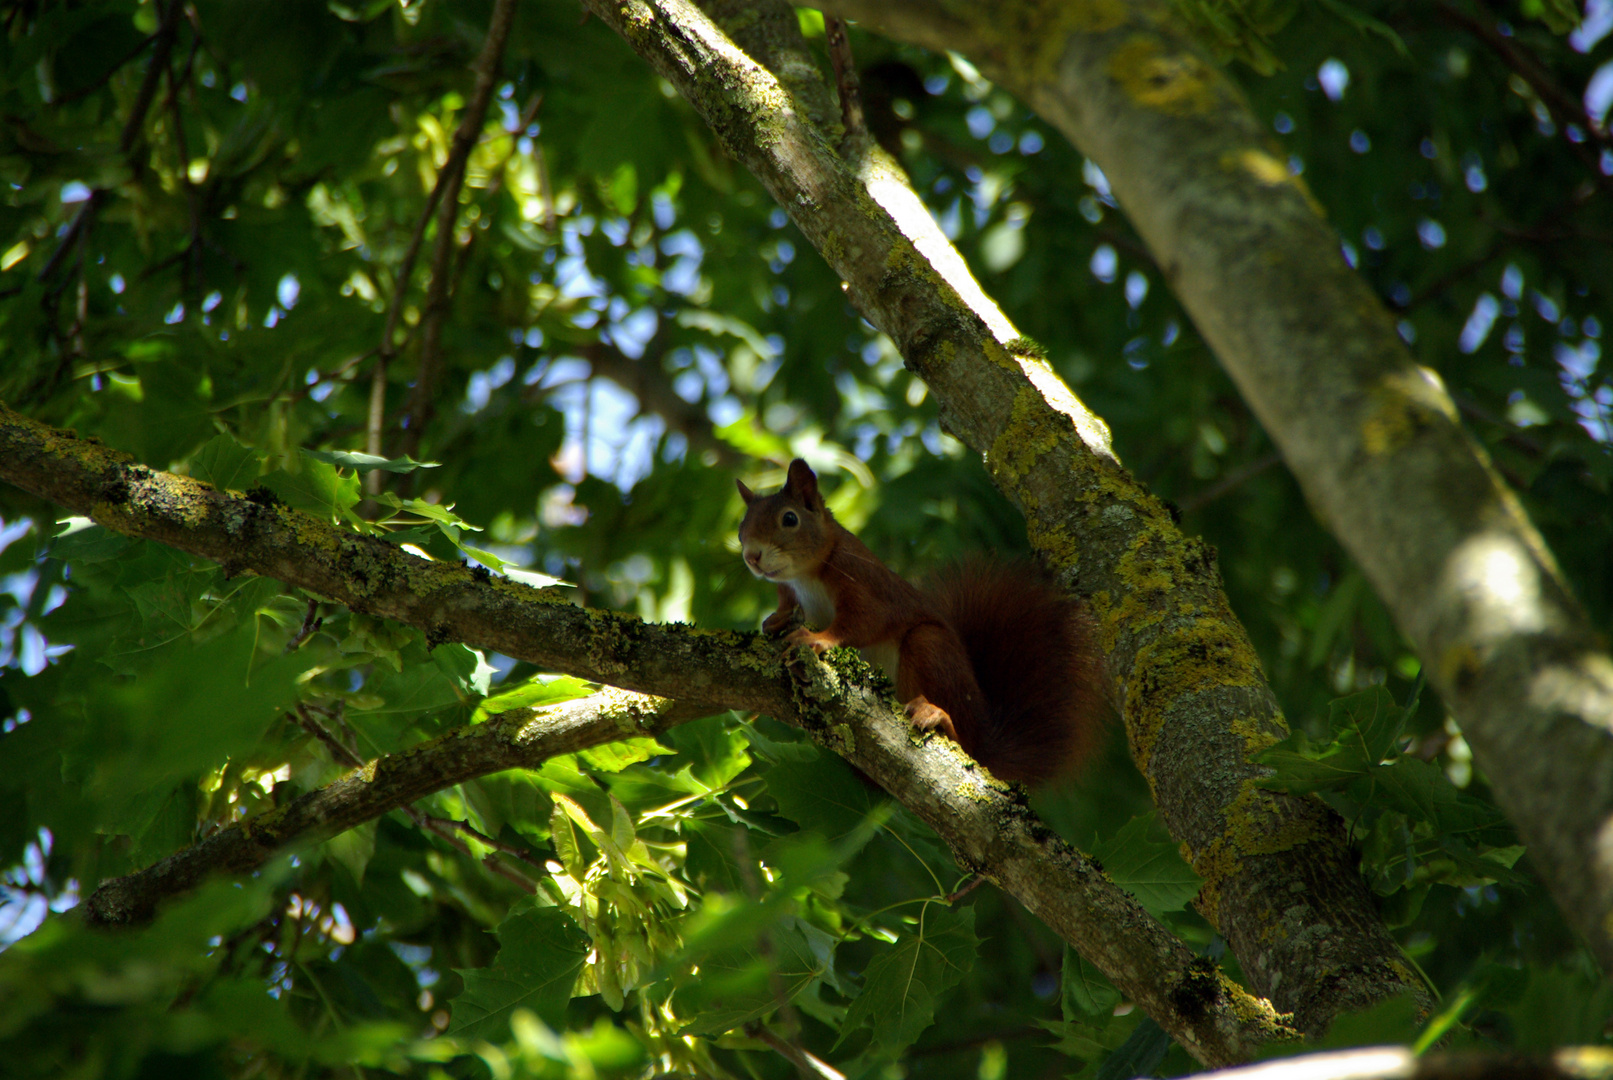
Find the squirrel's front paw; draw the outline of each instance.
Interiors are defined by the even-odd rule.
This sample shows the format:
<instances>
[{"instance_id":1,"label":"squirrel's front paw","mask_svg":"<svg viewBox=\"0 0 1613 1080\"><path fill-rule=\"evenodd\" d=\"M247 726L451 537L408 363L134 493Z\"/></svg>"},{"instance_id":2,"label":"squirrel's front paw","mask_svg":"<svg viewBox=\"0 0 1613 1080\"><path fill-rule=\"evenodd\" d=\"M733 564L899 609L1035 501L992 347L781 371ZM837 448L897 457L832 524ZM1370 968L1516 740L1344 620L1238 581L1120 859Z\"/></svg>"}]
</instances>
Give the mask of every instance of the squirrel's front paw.
<instances>
[{"instance_id":1,"label":"squirrel's front paw","mask_svg":"<svg viewBox=\"0 0 1613 1080\"><path fill-rule=\"evenodd\" d=\"M776 611L767 617L762 624L762 630L767 633L776 633L789 625L793 617L793 612L784 612Z\"/></svg>"},{"instance_id":2,"label":"squirrel's front paw","mask_svg":"<svg viewBox=\"0 0 1613 1080\"><path fill-rule=\"evenodd\" d=\"M801 645L807 645L816 655L821 655L830 645L820 634L805 627L799 627L787 636L785 640L787 647L792 648Z\"/></svg>"}]
</instances>

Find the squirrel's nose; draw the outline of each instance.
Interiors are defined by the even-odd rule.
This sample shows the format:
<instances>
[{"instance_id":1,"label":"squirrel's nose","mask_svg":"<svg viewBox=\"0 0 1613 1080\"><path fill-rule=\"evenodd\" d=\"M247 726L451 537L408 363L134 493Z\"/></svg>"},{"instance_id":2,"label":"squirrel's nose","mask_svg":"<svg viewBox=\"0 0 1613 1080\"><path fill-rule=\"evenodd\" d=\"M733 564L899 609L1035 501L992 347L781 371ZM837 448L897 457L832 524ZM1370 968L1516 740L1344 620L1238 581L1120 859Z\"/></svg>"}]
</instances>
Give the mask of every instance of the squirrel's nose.
<instances>
[{"instance_id":1,"label":"squirrel's nose","mask_svg":"<svg viewBox=\"0 0 1613 1080\"><path fill-rule=\"evenodd\" d=\"M760 556L760 552L746 552L743 556L745 562L753 568L759 568Z\"/></svg>"}]
</instances>

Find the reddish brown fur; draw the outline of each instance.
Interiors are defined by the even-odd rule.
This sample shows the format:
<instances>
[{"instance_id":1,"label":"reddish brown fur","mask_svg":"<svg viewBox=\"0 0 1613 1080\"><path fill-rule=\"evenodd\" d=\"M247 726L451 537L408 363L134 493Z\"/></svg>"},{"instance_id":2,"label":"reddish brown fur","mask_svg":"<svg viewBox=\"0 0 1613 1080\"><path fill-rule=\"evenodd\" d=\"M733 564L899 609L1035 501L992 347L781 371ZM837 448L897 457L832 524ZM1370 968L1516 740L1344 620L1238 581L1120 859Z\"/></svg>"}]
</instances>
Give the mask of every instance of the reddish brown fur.
<instances>
[{"instance_id":1,"label":"reddish brown fur","mask_svg":"<svg viewBox=\"0 0 1613 1080\"><path fill-rule=\"evenodd\" d=\"M1101 689L1102 662L1089 617L1080 603L1066 595L1028 563L975 559L937 576L925 590L931 605L957 629L988 704L981 731L966 734L959 725L960 744L1000 778L1036 784L1073 772L1097 747L1109 710Z\"/></svg>"},{"instance_id":2,"label":"reddish brown fur","mask_svg":"<svg viewBox=\"0 0 1613 1080\"><path fill-rule=\"evenodd\" d=\"M836 522L818 492L815 475L802 461L795 461L783 490L763 498L738 485L748 509L739 533L752 571L778 583L779 607L763 624L768 631L782 629L802 602L798 589L820 586L834 608L831 622L818 630L798 627L787 640L819 651L843 644L867 650L892 645L897 651L896 689L916 727L943 731L1001 779L1039 783L1071 771L1096 744L1104 717L1100 662L1083 609L1028 564L978 560L954 569L921 592L886 568L865 545Z\"/></svg>"}]
</instances>

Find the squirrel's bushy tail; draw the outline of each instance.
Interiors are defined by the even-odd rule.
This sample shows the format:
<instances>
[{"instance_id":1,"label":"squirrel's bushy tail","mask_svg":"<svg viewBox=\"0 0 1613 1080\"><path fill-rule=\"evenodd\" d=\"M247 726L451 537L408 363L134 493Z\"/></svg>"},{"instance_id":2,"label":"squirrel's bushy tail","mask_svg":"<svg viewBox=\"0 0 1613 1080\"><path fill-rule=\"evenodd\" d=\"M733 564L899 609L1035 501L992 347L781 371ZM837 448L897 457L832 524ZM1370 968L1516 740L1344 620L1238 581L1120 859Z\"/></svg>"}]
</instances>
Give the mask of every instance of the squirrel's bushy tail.
<instances>
[{"instance_id":1,"label":"squirrel's bushy tail","mask_svg":"<svg viewBox=\"0 0 1613 1080\"><path fill-rule=\"evenodd\" d=\"M937 574L924 590L933 606L950 622L962 640L987 703L985 730L959 736L973 743L971 753L1000 779L1038 784L1073 772L1098 745L1110 710L1103 691L1102 659L1090 617L1082 604L1065 594L1028 562L976 559Z\"/></svg>"}]
</instances>

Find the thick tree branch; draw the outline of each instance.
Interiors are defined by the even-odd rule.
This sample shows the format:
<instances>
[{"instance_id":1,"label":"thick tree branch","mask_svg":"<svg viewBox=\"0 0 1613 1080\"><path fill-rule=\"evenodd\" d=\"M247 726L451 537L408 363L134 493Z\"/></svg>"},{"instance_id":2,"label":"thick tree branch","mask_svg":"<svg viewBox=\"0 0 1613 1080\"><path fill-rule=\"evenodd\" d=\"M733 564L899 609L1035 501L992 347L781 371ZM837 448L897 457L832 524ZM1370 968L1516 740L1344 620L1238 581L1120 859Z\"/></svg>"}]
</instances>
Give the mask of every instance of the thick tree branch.
<instances>
[{"instance_id":1,"label":"thick tree branch","mask_svg":"<svg viewBox=\"0 0 1613 1080\"><path fill-rule=\"evenodd\" d=\"M619 711L575 704L571 719L529 724L525 714L470 728L375 763L266 817L190 849L115 885L94 905L108 922L136 922L158 898L189 888L207 870L247 870L277 846L325 836L449 784L539 760L539 756L645 732L718 706L760 712L797 726L873 778L943 837L960 864L993 879L1099 967L1202 1063L1220 1066L1246 1060L1258 1045L1286 1034L1270 1004L1252 998L1173 936L1085 856L1050 833L1015 792L994 780L946 739L918 737L859 661L841 652L829 666L798 655L794 679L786 675L776 643L751 635L647 624L628 616L573 607L557 590L537 590L453 564L428 562L379 539L352 534L274 502L217 490L206 483L132 464L126 455L29 420L0 405L0 478L129 536L151 539L220 563L233 572L269 576L363 611L423 629L431 641L459 640L551 668L680 702L662 705L629 695Z\"/></svg>"},{"instance_id":2,"label":"thick tree branch","mask_svg":"<svg viewBox=\"0 0 1613 1080\"><path fill-rule=\"evenodd\" d=\"M148 923L160 902L193 887L210 874L241 874L256 869L281 849L319 842L454 784L512 768L538 768L547 758L634 736L650 736L703 714L702 710L643 695L608 690L597 695L543 709L518 709L492 718L486 723L457 729L403 752L379 758L349 772L331 784L301 796L285 806L229 826L143 870L104 883L84 901L85 919L98 926L121 926Z\"/></svg>"},{"instance_id":3,"label":"thick tree branch","mask_svg":"<svg viewBox=\"0 0 1613 1080\"><path fill-rule=\"evenodd\" d=\"M1338 819L1319 802L1260 789L1248 755L1285 736L1287 729L1246 634L1229 608L1209 545L1182 537L1168 512L1115 461L1105 424L1082 405L1045 362L1027 351L1010 321L989 300L893 162L866 143L855 163L842 158L771 75L684 0L588 0L589 9L621 35L696 108L732 155L752 171L844 281L848 297L897 347L938 398L942 425L983 457L994 481L1025 514L1031 542L1068 587L1086 597L1100 624L1114 696L1121 703L1134 758L1149 780L1171 832L1186 844L1205 883L1197 904L1228 939L1248 976L1306 1031L1321 1031L1337 1013L1401 993L1424 993L1387 933L1357 872Z\"/></svg>"},{"instance_id":4,"label":"thick tree branch","mask_svg":"<svg viewBox=\"0 0 1613 1080\"><path fill-rule=\"evenodd\" d=\"M1605 1046L1565 1047L1549 1055L1497 1052L1470 1052L1419 1056L1412 1049L1399 1046L1380 1046L1278 1059L1251 1066L1200 1075L1200 1080L1560 1080L1604 1078L1613 1070L1613 1056Z\"/></svg>"},{"instance_id":5,"label":"thick tree branch","mask_svg":"<svg viewBox=\"0 0 1613 1080\"><path fill-rule=\"evenodd\" d=\"M824 7L926 48L959 50L1025 101L1096 162L1188 312L1273 439L1319 515L1360 564L1459 720L1481 766L1564 912L1606 969L1613 969L1613 660L1571 594L1545 544L1481 449L1461 429L1456 408L1436 375L1415 363L1373 290L1341 260L1336 235L1229 78L1172 29L1177 23L1164 0L1053 6L1020 2L973 8L934 0L832 0Z\"/></svg>"}]
</instances>

